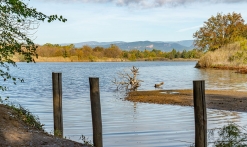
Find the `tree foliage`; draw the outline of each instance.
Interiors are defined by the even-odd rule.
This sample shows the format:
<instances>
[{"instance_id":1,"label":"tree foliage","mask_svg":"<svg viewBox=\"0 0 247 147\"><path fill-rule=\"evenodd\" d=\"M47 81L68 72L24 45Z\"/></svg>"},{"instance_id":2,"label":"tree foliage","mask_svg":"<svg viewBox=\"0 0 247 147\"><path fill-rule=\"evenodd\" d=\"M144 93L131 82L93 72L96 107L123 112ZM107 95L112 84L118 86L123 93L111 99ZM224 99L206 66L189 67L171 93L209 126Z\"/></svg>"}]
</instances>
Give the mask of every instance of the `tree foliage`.
<instances>
[{"instance_id":1,"label":"tree foliage","mask_svg":"<svg viewBox=\"0 0 247 147\"><path fill-rule=\"evenodd\" d=\"M135 49L127 51L128 50L121 50L118 46L114 45L110 45L110 46L105 48L101 47L98 46L93 48L89 46L85 45L79 48L76 48L72 45L61 46L61 45L46 43L48 44L46 44L42 46L38 46L37 50L37 54L42 57L67 57L71 59L71 61L94 61L108 59L120 59L133 61L140 60L154 61L157 60L167 60L177 58L191 59L192 58L199 58L201 57L203 53L199 50L195 49L187 51L185 50L181 51L177 51L176 48L169 52L165 52L160 50L155 49L149 50L140 51ZM65 54L65 50L66 52L66 56L64 56Z\"/></svg>"},{"instance_id":2,"label":"tree foliage","mask_svg":"<svg viewBox=\"0 0 247 147\"><path fill-rule=\"evenodd\" d=\"M182 52L175 49L169 52L164 52L160 50L155 49L149 50L140 51L135 49L127 51L128 50L121 50L118 46L114 45L110 45L110 46L105 48L101 47L98 46L93 48L89 46L85 45L80 48L76 48L71 44L72 45L61 46L61 45L46 43L48 44L46 44L42 46L38 46L37 50L37 54L40 56L45 57L67 57L71 59L71 61L92 61L103 60L108 58L115 59L120 59L133 61L140 60L146 60L150 61L159 60L167 60L177 58L183 58L188 59L195 58L199 58L202 56L202 52L196 49L190 50L189 51L183 50Z\"/></svg>"},{"instance_id":3,"label":"tree foliage","mask_svg":"<svg viewBox=\"0 0 247 147\"><path fill-rule=\"evenodd\" d=\"M30 31L37 29L40 21L44 21L51 22L55 20L58 20L63 22L68 21L61 16L53 15L48 16L38 11L34 8L29 7L23 0L0 0L0 74L3 78L5 82L6 79L12 79L15 81L16 79L12 77L8 72L10 65L16 66L15 62L10 58L14 54L20 54L24 56L24 60L28 62L34 62L33 56L37 56L36 51L37 45L32 41ZM0 87L3 90L4 87Z\"/></svg>"},{"instance_id":4,"label":"tree foliage","mask_svg":"<svg viewBox=\"0 0 247 147\"><path fill-rule=\"evenodd\" d=\"M232 43L238 40L238 38L245 37L247 37L247 26L244 22L244 20L240 14L233 12L234 13L229 13L225 15L221 13L219 13L215 16L210 17L206 22L205 20L203 27L202 27L192 35L195 39L195 40L194 44L200 49L204 51L207 50L213 51L226 45L230 43Z\"/></svg>"}]
</instances>

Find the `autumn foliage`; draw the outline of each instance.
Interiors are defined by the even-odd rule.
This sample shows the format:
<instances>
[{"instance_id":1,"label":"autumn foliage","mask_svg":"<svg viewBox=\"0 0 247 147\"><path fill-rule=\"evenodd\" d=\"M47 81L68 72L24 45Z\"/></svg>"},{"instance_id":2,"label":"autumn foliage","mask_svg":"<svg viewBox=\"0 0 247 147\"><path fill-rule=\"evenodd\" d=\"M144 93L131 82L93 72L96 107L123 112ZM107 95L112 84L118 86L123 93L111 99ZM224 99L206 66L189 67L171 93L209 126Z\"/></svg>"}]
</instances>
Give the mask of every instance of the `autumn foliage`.
<instances>
[{"instance_id":1,"label":"autumn foliage","mask_svg":"<svg viewBox=\"0 0 247 147\"><path fill-rule=\"evenodd\" d=\"M100 47L98 46L93 48L89 46L85 45L80 48L75 48L73 44L69 45L63 46L56 44L52 44L48 43L41 46L40 45L37 49L37 53L40 59L40 57L54 58L52 57L69 58L71 62L72 61L87 61L91 62L98 61L130 61L143 60L148 61L161 60L165 60L177 58L187 58L185 59L197 58L201 57L202 53L202 52L195 49L190 51L183 50L182 52L180 51L176 51L174 48L172 51L168 52L163 52L160 50L155 49L142 51L134 49L132 50L121 50L118 46L114 45L113 44L106 48Z\"/></svg>"},{"instance_id":2,"label":"autumn foliage","mask_svg":"<svg viewBox=\"0 0 247 147\"><path fill-rule=\"evenodd\" d=\"M247 24L244 23L244 20L240 14L233 12L234 13L229 13L225 15L221 13L219 13L215 16L210 17L206 22L205 20L203 27L202 27L192 35L195 39L195 46L199 49L203 50L204 51L206 50L213 51L220 48L225 46L226 45L233 43L237 41L241 38L247 38Z\"/></svg>"},{"instance_id":3,"label":"autumn foliage","mask_svg":"<svg viewBox=\"0 0 247 147\"><path fill-rule=\"evenodd\" d=\"M234 13L229 13L225 15L219 13L215 16L208 19L208 21L204 22L204 26L194 33L195 43L196 47L201 50L207 52L200 59L195 67L202 68L209 68L232 69L245 69L247 74L247 65L246 67L247 61L247 24L245 24L243 19L240 14L233 12Z\"/></svg>"}]
</instances>

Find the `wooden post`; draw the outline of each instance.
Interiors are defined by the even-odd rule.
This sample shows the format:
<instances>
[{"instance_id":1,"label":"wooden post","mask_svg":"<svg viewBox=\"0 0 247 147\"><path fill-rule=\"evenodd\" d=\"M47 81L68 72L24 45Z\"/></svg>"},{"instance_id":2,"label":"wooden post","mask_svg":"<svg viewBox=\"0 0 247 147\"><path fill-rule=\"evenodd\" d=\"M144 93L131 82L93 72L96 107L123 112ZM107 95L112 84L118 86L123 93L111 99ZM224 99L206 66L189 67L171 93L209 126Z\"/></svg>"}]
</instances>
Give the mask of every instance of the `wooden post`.
<instances>
[{"instance_id":1,"label":"wooden post","mask_svg":"<svg viewBox=\"0 0 247 147\"><path fill-rule=\"evenodd\" d=\"M54 135L59 137L63 137L63 123L62 106L62 73L52 73L52 79L53 85L52 83L53 89L53 108L54 126Z\"/></svg>"},{"instance_id":2,"label":"wooden post","mask_svg":"<svg viewBox=\"0 0 247 147\"><path fill-rule=\"evenodd\" d=\"M207 147L207 114L206 110L205 93L205 81L201 80L203 81L193 81L193 90L194 108L195 126L195 147Z\"/></svg>"},{"instance_id":3,"label":"wooden post","mask_svg":"<svg viewBox=\"0 0 247 147\"><path fill-rule=\"evenodd\" d=\"M100 100L99 83L99 78L94 78L90 77L89 79L90 87L90 91L91 109L92 118L93 132L93 140L94 146L99 147L103 147L102 134L102 127L101 110Z\"/></svg>"}]
</instances>

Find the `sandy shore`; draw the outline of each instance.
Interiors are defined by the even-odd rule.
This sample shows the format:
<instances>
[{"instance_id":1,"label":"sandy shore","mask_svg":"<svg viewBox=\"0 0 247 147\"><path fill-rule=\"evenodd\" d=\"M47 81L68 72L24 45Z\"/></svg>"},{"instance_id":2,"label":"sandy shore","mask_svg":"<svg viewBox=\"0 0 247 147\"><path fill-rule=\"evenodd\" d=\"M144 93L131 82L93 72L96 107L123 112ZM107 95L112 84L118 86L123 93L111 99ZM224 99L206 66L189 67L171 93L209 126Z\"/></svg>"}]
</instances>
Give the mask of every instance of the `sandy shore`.
<instances>
[{"instance_id":1,"label":"sandy shore","mask_svg":"<svg viewBox=\"0 0 247 147\"><path fill-rule=\"evenodd\" d=\"M193 91L191 90L159 90L155 91L140 91L130 92L126 100L137 102L151 103L162 104L181 105L182 106L193 106ZM247 112L247 91L243 91L223 90L206 90L205 95L207 108L222 110L236 111L243 112Z\"/></svg>"}]
</instances>

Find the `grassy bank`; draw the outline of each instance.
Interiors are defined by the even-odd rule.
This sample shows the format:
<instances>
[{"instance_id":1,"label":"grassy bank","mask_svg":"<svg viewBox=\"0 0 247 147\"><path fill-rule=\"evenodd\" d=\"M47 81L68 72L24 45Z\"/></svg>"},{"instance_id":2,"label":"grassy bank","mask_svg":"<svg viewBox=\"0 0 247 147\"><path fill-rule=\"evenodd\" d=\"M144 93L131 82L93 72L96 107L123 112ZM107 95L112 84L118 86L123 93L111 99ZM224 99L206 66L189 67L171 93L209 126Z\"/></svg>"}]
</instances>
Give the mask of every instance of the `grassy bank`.
<instances>
[{"instance_id":1,"label":"grassy bank","mask_svg":"<svg viewBox=\"0 0 247 147\"><path fill-rule=\"evenodd\" d=\"M198 68L210 68L227 69L236 70L241 73L247 73L247 43L246 45L247 41L245 39L244 41L240 41L226 46L221 48L214 51L209 51L205 53L205 55L200 58L196 66Z\"/></svg>"}]
</instances>

